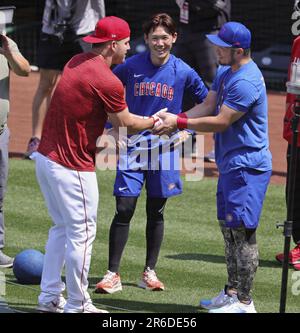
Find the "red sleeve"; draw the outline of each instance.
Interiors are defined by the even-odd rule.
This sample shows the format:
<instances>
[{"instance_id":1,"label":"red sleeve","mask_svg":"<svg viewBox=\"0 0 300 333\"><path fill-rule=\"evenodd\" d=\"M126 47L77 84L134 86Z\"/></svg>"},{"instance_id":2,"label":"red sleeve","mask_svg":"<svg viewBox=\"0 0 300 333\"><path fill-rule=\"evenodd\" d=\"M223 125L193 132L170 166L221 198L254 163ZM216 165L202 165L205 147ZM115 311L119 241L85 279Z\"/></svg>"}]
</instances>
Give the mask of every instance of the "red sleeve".
<instances>
[{"instance_id":1,"label":"red sleeve","mask_svg":"<svg viewBox=\"0 0 300 333\"><path fill-rule=\"evenodd\" d=\"M99 92L99 95L104 105L104 109L106 113L120 112L127 108L127 104L125 100L125 91L123 86L120 80L112 73L110 74L112 75L104 79L105 84Z\"/></svg>"},{"instance_id":2,"label":"red sleeve","mask_svg":"<svg viewBox=\"0 0 300 333\"><path fill-rule=\"evenodd\" d=\"M293 94L287 93L286 98L286 110L284 118L283 136L291 145L292 141L292 137L291 120L293 118L294 112L293 114L294 103L296 96L297 95ZM288 69L288 82L290 79L290 66L292 62L298 62L300 59L300 36L299 36L294 40L292 48L290 63ZM298 138L298 147L300 147L300 135ZM300 123L299 126L300 128Z\"/></svg>"}]
</instances>

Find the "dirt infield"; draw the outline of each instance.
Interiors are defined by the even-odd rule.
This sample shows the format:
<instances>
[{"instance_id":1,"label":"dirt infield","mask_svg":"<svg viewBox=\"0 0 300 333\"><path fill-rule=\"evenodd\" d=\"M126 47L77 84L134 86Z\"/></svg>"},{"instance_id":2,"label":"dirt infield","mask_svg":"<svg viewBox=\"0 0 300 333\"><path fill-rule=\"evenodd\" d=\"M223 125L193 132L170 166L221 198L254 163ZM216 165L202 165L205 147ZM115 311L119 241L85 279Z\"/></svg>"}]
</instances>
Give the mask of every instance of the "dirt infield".
<instances>
[{"instance_id":1,"label":"dirt infield","mask_svg":"<svg viewBox=\"0 0 300 333\"><path fill-rule=\"evenodd\" d=\"M27 143L31 135L31 106L33 98L39 79L39 73L34 72L28 77L19 77L12 73L11 78L11 92L10 96L11 102L11 112L9 118L9 125L11 132L10 146L9 150L12 157L21 157L26 149ZM285 106L285 94L282 94L270 92L268 95L269 103L269 122L270 144L273 157L273 174L270 182L277 184L284 184L286 175L286 162L285 157L286 143L282 138L282 122ZM205 163L205 176L210 177L217 176L218 172L214 163ZM205 152L209 151L212 146L212 136L208 134L205 138Z\"/></svg>"}]
</instances>

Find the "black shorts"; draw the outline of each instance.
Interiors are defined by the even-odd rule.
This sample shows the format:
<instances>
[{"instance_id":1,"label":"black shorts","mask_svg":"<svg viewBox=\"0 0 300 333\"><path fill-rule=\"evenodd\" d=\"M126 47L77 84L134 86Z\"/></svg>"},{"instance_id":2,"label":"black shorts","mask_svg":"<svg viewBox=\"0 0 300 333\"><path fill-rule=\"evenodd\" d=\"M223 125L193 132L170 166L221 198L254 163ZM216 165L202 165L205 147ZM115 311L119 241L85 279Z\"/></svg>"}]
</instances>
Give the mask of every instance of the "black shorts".
<instances>
[{"instance_id":1,"label":"black shorts","mask_svg":"<svg viewBox=\"0 0 300 333\"><path fill-rule=\"evenodd\" d=\"M61 42L57 36L51 35L45 33L41 33L37 57L38 64L39 68L45 69L62 70L66 63L75 55L84 51L82 47L83 43L81 39L84 35L78 36L72 40Z\"/></svg>"}]
</instances>

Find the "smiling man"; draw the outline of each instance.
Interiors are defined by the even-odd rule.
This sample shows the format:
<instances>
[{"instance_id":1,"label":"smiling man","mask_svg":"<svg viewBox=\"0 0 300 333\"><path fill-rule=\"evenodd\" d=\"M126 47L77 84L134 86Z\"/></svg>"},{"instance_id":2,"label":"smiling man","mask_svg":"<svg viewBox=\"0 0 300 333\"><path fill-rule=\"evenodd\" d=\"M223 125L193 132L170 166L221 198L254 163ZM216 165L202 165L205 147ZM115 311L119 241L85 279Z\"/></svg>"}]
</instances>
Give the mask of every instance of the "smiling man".
<instances>
[{"instance_id":1,"label":"smiling man","mask_svg":"<svg viewBox=\"0 0 300 333\"><path fill-rule=\"evenodd\" d=\"M218 296L208 300L201 300L199 305L215 313L219 312L250 313L256 312L250 292L258 265L258 249L256 241L256 230L258 226L263 203L271 174L271 154L269 150L268 127L268 111L266 90L263 77L250 55L251 33L243 24L236 22L229 22L223 25L218 35L207 35L208 39L216 46L216 51L221 65L208 95L203 103L178 116L167 114L160 115L165 122L155 130L159 134L169 133L177 129L190 129L201 132L215 132L215 143L216 161L219 171L219 176L217 192L217 214L225 244L225 256L228 274L228 280L225 287Z\"/></svg>"},{"instance_id":2,"label":"smiling man","mask_svg":"<svg viewBox=\"0 0 300 333\"><path fill-rule=\"evenodd\" d=\"M96 286L96 292L105 293L112 293L122 290L119 268L122 254L128 238L130 222L135 210L137 200L145 182L147 191L146 208L147 221L146 230L146 260L139 287L149 290L160 291L165 289L164 283L159 280L154 269L156 265L163 239L164 227L164 209L168 198L180 194L182 190L179 168L176 161L179 152L172 150L163 153L162 144L169 144L168 140L160 139L149 131L143 131L140 136L140 140L133 145L128 146L126 156L120 156L114 189L114 194L116 198L116 213L111 224L109 244L109 259L108 270L104 277ZM153 116L159 109L166 108L173 114L180 114L182 105L183 95L186 91L195 103L201 103L207 95L207 89L198 74L189 66L181 60L170 53L171 49L177 38L175 23L169 15L164 13L160 13L151 17L143 26L144 38L149 50L129 58L125 62L114 69L114 73L118 76L126 88L126 101L131 112L139 116ZM186 130L178 132L179 141L184 140L190 135ZM140 154L149 158L140 158L140 163L135 158ZM169 167L164 167L164 161L170 161ZM161 153L155 155L159 148Z\"/></svg>"}]
</instances>

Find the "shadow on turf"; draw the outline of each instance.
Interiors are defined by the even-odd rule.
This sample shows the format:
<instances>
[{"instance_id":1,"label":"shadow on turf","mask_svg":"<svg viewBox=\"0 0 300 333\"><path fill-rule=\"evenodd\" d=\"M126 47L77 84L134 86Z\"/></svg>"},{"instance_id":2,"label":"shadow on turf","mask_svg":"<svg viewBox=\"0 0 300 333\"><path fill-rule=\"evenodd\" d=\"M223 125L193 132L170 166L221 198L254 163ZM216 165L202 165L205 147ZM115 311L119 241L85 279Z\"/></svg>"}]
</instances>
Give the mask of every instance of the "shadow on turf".
<instances>
[{"instance_id":1,"label":"shadow on turf","mask_svg":"<svg viewBox=\"0 0 300 333\"><path fill-rule=\"evenodd\" d=\"M95 288L97 283L102 280L103 277L97 278L99 277L91 277L91 276L88 278L89 282L89 288ZM122 285L125 286L129 286L139 288L136 283L124 282L122 280Z\"/></svg>"},{"instance_id":2,"label":"shadow on turf","mask_svg":"<svg viewBox=\"0 0 300 333\"><path fill-rule=\"evenodd\" d=\"M225 264L225 261L224 256L196 253L184 253L175 255L170 255L164 256L169 259L180 260L187 260L202 261L214 263L220 263ZM274 260L268 260L260 259L259 262L259 267L261 267L282 268L281 264Z\"/></svg>"},{"instance_id":3,"label":"shadow on turf","mask_svg":"<svg viewBox=\"0 0 300 333\"><path fill-rule=\"evenodd\" d=\"M15 313L39 313L35 308L36 305L32 306L33 305L29 306L28 304L24 304L20 303L9 302L9 306L11 310Z\"/></svg>"},{"instance_id":4,"label":"shadow on turf","mask_svg":"<svg viewBox=\"0 0 300 333\"><path fill-rule=\"evenodd\" d=\"M108 311L124 313L132 312L143 313L196 313L200 310L198 307L194 306L178 304L168 304L139 301L128 300L112 298L103 298L99 299L93 299L93 302L97 307L101 308L102 305L107 306ZM112 309L108 308L112 306ZM115 308L121 308L119 310ZM120 310L124 308L124 311Z\"/></svg>"},{"instance_id":5,"label":"shadow on turf","mask_svg":"<svg viewBox=\"0 0 300 333\"><path fill-rule=\"evenodd\" d=\"M177 304L171 303L173 304L146 302L129 300L113 298L111 294L107 294L93 293L94 296L91 295L93 299L93 303L100 308L106 305L108 311L124 313L132 312L143 313L147 312L152 313L195 313L203 310L196 306ZM89 288L94 288L98 281L99 283L99 278L89 277ZM136 283L124 282L122 280L122 285L128 287L133 287L137 289L141 290ZM95 294L102 298L94 298ZM154 292L158 295L160 295L160 292Z\"/></svg>"},{"instance_id":6,"label":"shadow on turf","mask_svg":"<svg viewBox=\"0 0 300 333\"><path fill-rule=\"evenodd\" d=\"M166 304L158 303L144 302L129 300L107 298L95 299L93 296L93 304L99 308L104 308L110 312L115 313L134 313L136 310L136 313L201 313L202 309L195 306L184 305L176 304ZM12 301L9 305L12 311L19 313L40 313L34 307L30 306L25 306L28 304L12 303ZM207 312L204 309L203 312Z\"/></svg>"}]
</instances>

